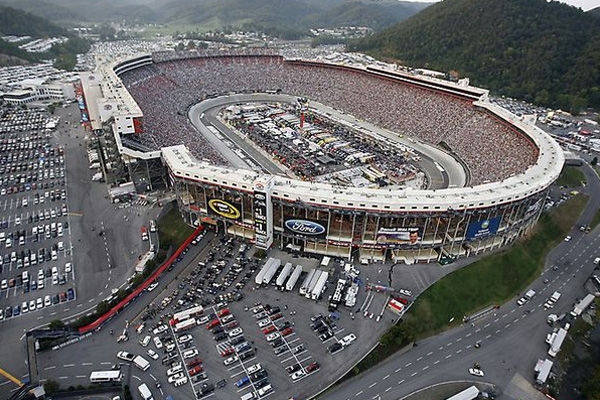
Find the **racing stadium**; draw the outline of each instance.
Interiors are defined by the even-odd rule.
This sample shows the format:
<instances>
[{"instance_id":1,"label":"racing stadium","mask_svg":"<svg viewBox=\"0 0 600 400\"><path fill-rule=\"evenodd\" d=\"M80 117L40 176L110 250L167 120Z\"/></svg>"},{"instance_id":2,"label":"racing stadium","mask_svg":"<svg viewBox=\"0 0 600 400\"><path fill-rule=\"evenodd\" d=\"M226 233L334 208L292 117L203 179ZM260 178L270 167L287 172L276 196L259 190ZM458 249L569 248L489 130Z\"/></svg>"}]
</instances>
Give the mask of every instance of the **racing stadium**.
<instances>
[{"instance_id":1,"label":"racing stadium","mask_svg":"<svg viewBox=\"0 0 600 400\"><path fill-rule=\"evenodd\" d=\"M115 60L99 60L96 71L82 76L79 102L83 120L95 131L110 128L136 188L141 180L151 190L167 185L175 195L183 217L191 226L211 225L219 231L242 237L264 249L274 246L292 251L334 256L366 262L388 260L410 264L435 261L444 263L506 246L531 230L541 214L550 185L559 177L565 158L557 142L534 125L535 119L519 117L488 101L488 92L462 81L458 83L416 75L408 71L376 65L344 65L323 61L290 59L266 50L183 51L166 51ZM348 129L365 132L364 143L380 141L396 147L396 159L426 176L421 187L361 179L367 184L345 185L294 174L287 168L268 167L237 148L234 140L225 140L224 130L239 131L222 118L225 108L235 106L242 109L252 103L289 105L299 110L297 115L285 114L286 128L299 144L310 133L315 116L345 124ZM328 133L324 140L321 134L319 144L310 144L320 156L314 164L326 164L341 154L364 170L377 168L373 157L349 153L349 144ZM273 151L258 150L264 156L274 156ZM381 133L375 133L364 126L378 127ZM247 143L249 139L239 136L239 143Z\"/></svg>"}]
</instances>

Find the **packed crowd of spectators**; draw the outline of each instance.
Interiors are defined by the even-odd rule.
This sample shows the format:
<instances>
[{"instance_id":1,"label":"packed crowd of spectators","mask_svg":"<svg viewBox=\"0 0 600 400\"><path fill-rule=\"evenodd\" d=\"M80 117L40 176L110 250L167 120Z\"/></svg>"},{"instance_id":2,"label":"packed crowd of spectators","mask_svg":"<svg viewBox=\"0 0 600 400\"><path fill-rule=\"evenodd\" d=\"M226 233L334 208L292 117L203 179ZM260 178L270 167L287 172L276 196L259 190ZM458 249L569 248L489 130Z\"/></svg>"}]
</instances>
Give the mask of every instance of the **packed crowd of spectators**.
<instances>
[{"instance_id":1,"label":"packed crowd of spectators","mask_svg":"<svg viewBox=\"0 0 600 400\"><path fill-rule=\"evenodd\" d=\"M522 172L536 161L537 151L525 136L465 100L403 84L343 68L331 68L324 65L303 63L298 61L284 61L282 57L263 55L254 56L242 53L236 56L215 56L175 59L172 52L168 56L155 57L155 61L166 60L122 74L121 78L144 113L145 140L155 146L186 144L197 157L223 164L225 160L197 134L187 118L187 107L207 97L232 92L245 93L279 89L284 93L308 98L341 110L395 132L435 145L443 145L463 160L470 168L471 185L500 180Z\"/></svg>"}]
</instances>

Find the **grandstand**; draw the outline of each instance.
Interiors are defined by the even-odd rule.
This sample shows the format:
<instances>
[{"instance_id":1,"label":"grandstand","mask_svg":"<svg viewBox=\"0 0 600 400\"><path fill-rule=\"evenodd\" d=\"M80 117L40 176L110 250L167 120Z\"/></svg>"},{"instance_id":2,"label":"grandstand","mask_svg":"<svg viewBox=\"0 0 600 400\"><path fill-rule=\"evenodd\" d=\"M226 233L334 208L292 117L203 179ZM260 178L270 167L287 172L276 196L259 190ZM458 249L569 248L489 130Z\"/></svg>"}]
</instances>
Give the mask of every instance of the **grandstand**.
<instances>
[{"instance_id":1,"label":"grandstand","mask_svg":"<svg viewBox=\"0 0 600 400\"><path fill-rule=\"evenodd\" d=\"M491 250L509 244L529 231L536 223L549 188L562 169L564 157L558 145L541 130L487 101L487 92L478 88L415 77L405 73L378 68L346 66L303 60L288 60L267 51L227 53L194 51L154 53L150 64L147 57L139 56L106 65L101 70L112 89L128 93L116 97L133 98L143 114L143 132L114 133L128 139L119 141L123 154L136 155L149 148L154 157L159 153L167 169L170 184L179 200L184 218L192 225L201 223L213 224L223 231L255 241L261 231L260 247L268 246L273 238L263 239L265 226L282 248L289 244L308 252L350 258L354 251L361 260L379 260L387 258L406 263L438 261L442 262ZM262 93L283 93L305 98L330 106L409 138L443 149L467 166L470 179L466 187L431 190L356 188L335 188L326 183L302 181L285 176L269 176L253 170L230 168L223 157L200 136L188 119L187 109L203 100L233 93ZM262 201L267 193L270 207L260 208ZM128 147L132 140L140 145Z\"/></svg>"}]
</instances>

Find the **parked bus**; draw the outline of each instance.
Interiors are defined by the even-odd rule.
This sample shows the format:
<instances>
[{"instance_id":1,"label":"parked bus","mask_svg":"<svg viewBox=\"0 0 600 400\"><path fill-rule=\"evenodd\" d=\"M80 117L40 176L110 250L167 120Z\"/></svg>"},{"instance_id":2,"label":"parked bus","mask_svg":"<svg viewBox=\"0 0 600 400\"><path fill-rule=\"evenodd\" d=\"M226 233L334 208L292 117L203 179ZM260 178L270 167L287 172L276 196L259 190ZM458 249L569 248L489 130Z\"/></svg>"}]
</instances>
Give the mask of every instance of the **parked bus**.
<instances>
[{"instance_id":1,"label":"parked bus","mask_svg":"<svg viewBox=\"0 0 600 400\"><path fill-rule=\"evenodd\" d=\"M95 371L91 373L89 378L91 383L119 382L123 381L122 380L122 372L119 370L112 370L108 371Z\"/></svg>"},{"instance_id":2,"label":"parked bus","mask_svg":"<svg viewBox=\"0 0 600 400\"><path fill-rule=\"evenodd\" d=\"M471 386L466 389L446 399L447 400L472 400L476 399L479 395L480 391L479 390L476 386Z\"/></svg>"},{"instance_id":3,"label":"parked bus","mask_svg":"<svg viewBox=\"0 0 600 400\"><path fill-rule=\"evenodd\" d=\"M171 326L173 326L180 322L184 321L191 318L194 318L203 314L203 307L199 305L182 311L175 313L170 321Z\"/></svg>"}]
</instances>

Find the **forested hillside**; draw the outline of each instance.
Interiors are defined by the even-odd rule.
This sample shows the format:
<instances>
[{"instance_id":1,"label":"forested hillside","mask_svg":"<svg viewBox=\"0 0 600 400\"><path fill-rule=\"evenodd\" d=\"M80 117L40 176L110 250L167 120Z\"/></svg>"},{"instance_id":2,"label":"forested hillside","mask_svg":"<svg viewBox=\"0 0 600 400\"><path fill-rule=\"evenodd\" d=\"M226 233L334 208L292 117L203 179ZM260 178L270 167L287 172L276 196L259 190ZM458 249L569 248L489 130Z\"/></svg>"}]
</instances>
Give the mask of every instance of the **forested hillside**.
<instances>
[{"instance_id":1,"label":"forested hillside","mask_svg":"<svg viewBox=\"0 0 600 400\"><path fill-rule=\"evenodd\" d=\"M489 88L495 93L519 98L539 104L557 107L574 111L589 107L600 108L600 25L595 17L576 8L559 3L542 0L446 0L431 6L409 19L381 32L353 44L351 50L363 51L380 58L391 59L413 66L422 66L443 71L457 71L460 76L469 76L473 84Z\"/></svg>"}]
</instances>

